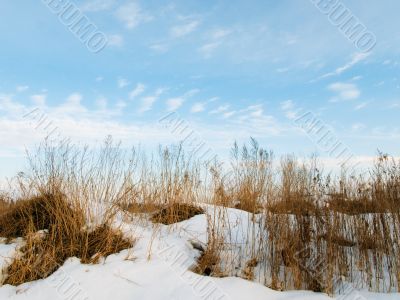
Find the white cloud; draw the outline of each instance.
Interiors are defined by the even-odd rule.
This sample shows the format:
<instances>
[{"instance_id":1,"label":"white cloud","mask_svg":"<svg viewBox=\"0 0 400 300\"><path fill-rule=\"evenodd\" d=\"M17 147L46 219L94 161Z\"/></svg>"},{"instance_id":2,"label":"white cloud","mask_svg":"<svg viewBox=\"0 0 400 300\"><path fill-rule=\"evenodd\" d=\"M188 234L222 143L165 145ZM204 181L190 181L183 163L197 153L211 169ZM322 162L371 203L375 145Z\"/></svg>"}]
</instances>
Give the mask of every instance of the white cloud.
<instances>
[{"instance_id":1,"label":"white cloud","mask_svg":"<svg viewBox=\"0 0 400 300\"><path fill-rule=\"evenodd\" d=\"M395 101L391 104L387 107L389 108L397 108L395 109L400 108L400 99L399 101Z\"/></svg>"},{"instance_id":2,"label":"white cloud","mask_svg":"<svg viewBox=\"0 0 400 300\"><path fill-rule=\"evenodd\" d=\"M166 101L167 109L168 111L172 111L176 110L180 107L181 107L185 100L185 99L181 97L177 97L175 98L171 98Z\"/></svg>"},{"instance_id":3,"label":"white cloud","mask_svg":"<svg viewBox=\"0 0 400 300\"><path fill-rule=\"evenodd\" d=\"M208 41L198 49L201 54L206 58L210 58L216 49L221 46L223 40L226 36L230 35L232 31L227 29L216 29L208 33Z\"/></svg>"},{"instance_id":4,"label":"white cloud","mask_svg":"<svg viewBox=\"0 0 400 300\"><path fill-rule=\"evenodd\" d=\"M228 104L223 104L225 105L221 105L215 109L210 111L210 114L220 114L226 111L230 108L230 105Z\"/></svg>"},{"instance_id":5,"label":"white cloud","mask_svg":"<svg viewBox=\"0 0 400 300\"><path fill-rule=\"evenodd\" d=\"M168 111L172 111L176 110L181 107L186 100L191 97L198 93L200 91L197 89L193 89L191 90L190 90L183 95L178 97L175 97L171 98L166 101L167 109Z\"/></svg>"},{"instance_id":6,"label":"white cloud","mask_svg":"<svg viewBox=\"0 0 400 300\"><path fill-rule=\"evenodd\" d=\"M361 123L356 123L354 124L353 124L351 128L352 128L352 131L359 131L367 127L363 124Z\"/></svg>"},{"instance_id":7,"label":"white cloud","mask_svg":"<svg viewBox=\"0 0 400 300\"><path fill-rule=\"evenodd\" d=\"M189 98L195 95L201 91L198 89L193 89L191 90L190 90L183 95L184 98Z\"/></svg>"},{"instance_id":8,"label":"white cloud","mask_svg":"<svg viewBox=\"0 0 400 300\"><path fill-rule=\"evenodd\" d=\"M249 114L253 117L259 117L263 116L263 112L264 112L262 108L260 107L261 108L257 108Z\"/></svg>"},{"instance_id":9,"label":"white cloud","mask_svg":"<svg viewBox=\"0 0 400 300\"><path fill-rule=\"evenodd\" d=\"M83 97L80 93L74 93L70 95L67 98L66 103L73 105L80 105L81 101Z\"/></svg>"},{"instance_id":10,"label":"white cloud","mask_svg":"<svg viewBox=\"0 0 400 300\"><path fill-rule=\"evenodd\" d=\"M160 53L164 53L168 51L168 45L164 44L152 44L154 45L150 45L149 48L153 51Z\"/></svg>"},{"instance_id":11,"label":"white cloud","mask_svg":"<svg viewBox=\"0 0 400 300\"><path fill-rule=\"evenodd\" d=\"M158 98L157 96L146 96L141 99L141 106L139 110L140 114L141 113L151 110L154 103Z\"/></svg>"},{"instance_id":12,"label":"white cloud","mask_svg":"<svg viewBox=\"0 0 400 300\"><path fill-rule=\"evenodd\" d=\"M113 46L119 47L123 46L124 42L124 39L122 35L117 34L107 35L108 43L108 45Z\"/></svg>"},{"instance_id":13,"label":"white cloud","mask_svg":"<svg viewBox=\"0 0 400 300\"><path fill-rule=\"evenodd\" d=\"M123 109L123 108L127 107L127 103L125 101L119 100L121 101L118 101L116 105L117 109Z\"/></svg>"},{"instance_id":14,"label":"white cloud","mask_svg":"<svg viewBox=\"0 0 400 300\"><path fill-rule=\"evenodd\" d=\"M294 108L294 105L292 100L288 100L281 102L281 109L284 110L289 110Z\"/></svg>"},{"instance_id":15,"label":"white cloud","mask_svg":"<svg viewBox=\"0 0 400 300\"><path fill-rule=\"evenodd\" d=\"M132 90L129 94L129 99L131 99L131 100L142 94L145 90L146 88L144 84L140 83L138 83L135 88L135 89Z\"/></svg>"},{"instance_id":16,"label":"white cloud","mask_svg":"<svg viewBox=\"0 0 400 300\"><path fill-rule=\"evenodd\" d=\"M213 42L206 44L202 46L199 48L199 52L206 58L210 58L215 50L220 46L220 42Z\"/></svg>"},{"instance_id":17,"label":"white cloud","mask_svg":"<svg viewBox=\"0 0 400 300\"><path fill-rule=\"evenodd\" d=\"M20 85L22 86L17 86L16 89L17 92L22 92L27 90L28 88L29 90L29 86L25 85Z\"/></svg>"},{"instance_id":18,"label":"white cloud","mask_svg":"<svg viewBox=\"0 0 400 300\"><path fill-rule=\"evenodd\" d=\"M337 82L328 86L328 89L336 93L336 97L332 98L329 102L335 102L351 100L357 99L360 95L361 93L360 91L355 84Z\"/></svg>"},{"instance_id":19,"label":"white cloud","mask_svg":"<svg viewBox=\"0 0 400 300\"><path fill-rule=\"evenodd\" d=\"M118 20L124 23L125 27L129 29L132 29L136 27L140 24L146 22L151 21L153 18L145 12L144 13L137 2L130 2L123 5L118 8L115 14Z\"/></svg>"},{"instance_id":20,"label":"white cloud","mask_svg":"<svg viewBox=\"0 0 400 300\"><path fill-rule=\"evenodd\" d=\"M296 106L292 100L281 101L280 106L281 110L283 110L285 115L289 120L293 120L298 117L298 115L300 111L300 109L297 109Z\"/></svg>"},{"instance_id":21,"label":"white cloud","mask_svg":"<svg viewBox=\"0 0 400 300\"><path fill-rule=\"evenodd\" d=\"M251 120L262 118L264 117L264 113L263 106L262 104L255 104L257 105L253 105L247 106L247 107L236 112L235 110L234 114L239 114L238 120L241 122L245 122L243 124L248 121ZM228 117L231 113L233 112L228 112Z\"/></svg>"},{"instance_id":22,"label":"white cloud","mask_svg":"<svg viewBox=\"0 0 400 300\"><path fill-rule=\"evenodd\" d=\"M35 94L30 97L34 105L39 106L45 106L45 104L47 96L46 94Z\"/></svg>"},{"instance_id":23,"label":"white cloud","mask_svg":"<svg viewBox=\"0 0 400 300\"><path fill-rule=\"evenodd\" d=\"M340 67L338 67L335 71L322 75L319 79L325 78L333 76L342 74L342 73L351 68L358 63L366 59L370 54L371 53L356 53L354 54L353 55L351 61Z\"/></svg>"},{"instance_id":24,"label":"white cloud","mask_svg":"<svg viewBox=\"0 0 400 300\"><path fill-rule=\"evenodd\" d=\"M355 106L354 110L360 110L364 108L368 105L368 102L363 102Z\"/></svg>"},{"instance_id":25,"label":"white cloud","mask_svg":"<svg viewBox=\"0 0 400 300\"><path fill-rule=\"evenodd\" d=\"M107 108L107 102L108 102L107 98L103 97L99 97L96 101L96 106L101 110L106 110Z\"/></svg>"},{"instance_id":26,"label":"white cloud","mask_svg":"<svg viewBox=\"0 0 400 300\"><path fill-rule=\"evenodd\" d=\"M0 94L0 110L9 115L15 115L20 118L22 114L27 113L23 111L24 107L23 105L17 102L13 101L12 96L13 95L8 95Z\"/></svg>"},{"instance_id":27,"label":"white cloud","mask_svg":"<svg viewBox=\"0 0 400 300\"><path fill-rule=\"evenodd\" d=\"M159 96L163 93L164 90L163 89L159 89L153 94L155 95L152 95L141 98L141 105L138 112L143 113L152 109L154 103L158 100Z\"/></svg>"},{"instance_id":28,"label":"white cloud","mask_svg":"<svg viewBox=\"0 0 400 300\"><path fill-rule=\"evenodd\" d=\"M83 11L95 12L100 11L107 10L111 8L113 8L112 7L116 1L114 0L86 0L81 6L80 4L80 9Z\"/></svg>"},{"instance_id":29,"label":"white cloud","mask_svg":"<svg viewBox=\"0 0 400 300\"><path fill-rule=\"evenodd\" d=\"M194 20L182 25L173 26L170 30L170 35L175 38L179 38L187 35L196 30L200 23L199 21L195 20Z\"/></svg>"},{"instance_id":30,"label":"white cloud","mask_svg":"<svg viewBox=\"0 0 400 300\"><path fill-rule=\"evenodd\" d=\"M205 103L199 102L195 103L194 104L191 108L191 112L193 113L197 113L202 112L205 110Z\"/></svg>"},{"instance_id":31,"label":"white cloud","mask_svg":"<svg viewBox=\"0 0 400 300\"><path fill-rule=\"evenodd\" d=\"M74 93L67 98L66 102L58 106L52 107L40 108L33 112L33 106L28 106L15 101L10 96L0 95L0 111L4 114L0 120L0 144L4 145L0 150L0 157L16 157L19 159L23 159L26 149L31 150L44 138L50 134L52 134L53 139L60 141L70 139L74 143L94 145L101 141L108 135L112 135L116 140L128 143L130 148L132 141L146 142L146 145L156 145L159 143L168 142L165 132L161 131L155 124L128 123L124 123L108 118L113 115L105 115L104 112L96 110L89 112L86 108L81 105L82 96L78 93ZM99 98L97 105L105 107L106 103L106 98ZM115 107L121 109L126 104L122 101L118 101ZM8 170L5 166L2 170L2 175L14 170ZM8 174L11 176L15 174Z\"/></svg>"},{"instance_id":32,"label":"white cloud","mask_svg":"<svg viewBox=\"0 0 400 300\"><path fill-rule=\"evenodd\" d=\"M197 102L192 105L191 109L191 113L198 113L204 111L207 104L213 102L217 101L220 98L216 97L213 97L208 100L204 102Z\"/></svg>"},{"instance_id":33,"label":"white cloud","mask_svg":"<svg viewBox=\"0 0 400 300\"><path fill-rule=\"evenodd\" d=\"M127 80L123 78L119 78L118 81L118 86L119 88L123 88L129 85L130 84L128 80L127 82Z\"/></svg>"},{"instance_id":34,"label":"white cloud","mask_svg":"<svg viewBox=\"0 0 400 300\"><path fill-rule=\"evenodd\" d=\"M211 32L211 34L210 34L213 39L220 39L225 37L229 35L232 31L227 29L223 29L219 28L221 29L217 29Z\"/></svg>"},{"instance_id":35,"label":"white cloud","mask_svg":"<svg viewBox=\"0 0 400 300\"><path fill-rule=\"evenodd\" d=\"M225 119L229 118L236 114L236 111L229 111L224 113L223 112L222 117Z\"/></svg>"},{"instance_id":36,"label":"white cloud","mask_svg":"<svg viewBox=\"0 0 400 300\"><path fill-rule=\"evenodd\" d=\"M291 69L288 67L284 67L276 69L277 72L280 73L285 73L289 71Z\"/></svg>"},{"instance_id":37,"label":"white cloud","mask_svg":"<svg viewBox=\"0 0 400 300\"><path fill-rule=\"evenodd\" d=\"M60 106L58 108L55 112L62 115L67 114L79 114L87 112L87 110L81 103L83 96L79 93L71 93L67 98L65 102Z\"/></svg>"}]
</instances>

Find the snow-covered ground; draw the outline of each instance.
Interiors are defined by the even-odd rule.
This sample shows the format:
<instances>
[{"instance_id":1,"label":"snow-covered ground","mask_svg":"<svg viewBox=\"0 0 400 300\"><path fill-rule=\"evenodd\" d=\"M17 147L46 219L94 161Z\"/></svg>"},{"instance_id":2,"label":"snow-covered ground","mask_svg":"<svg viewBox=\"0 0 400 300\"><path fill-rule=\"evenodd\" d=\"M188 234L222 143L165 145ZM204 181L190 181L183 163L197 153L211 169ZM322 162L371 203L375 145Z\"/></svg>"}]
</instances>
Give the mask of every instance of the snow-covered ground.
<instances>
[{"instance_id":1,"label":"snow-covered ground","mask_svg":"<svg viewBox=\"0 0 400 300\"><path fill-rule=\"evenodd\" d=\"M118 254L112 255L99 264L95 265L84 265L76 258L71 258L57 271L46 279L24 284L17 287L6 285L0 287L0 299L12 299L51 300L56 299L73 300L86 299L105 300L152 299L156 300L203 299L239 300L243 299L294 300L333 299L326 295L305 291L278 292L259 284L235 277L215 278L197 275L189 270L201 253L193 246L207 241L207 220L206 215L198 215L186 221L171 226L159 225L155 226L143 220L120 214L119 219L122 229L126 235L136 238L137 241L133 249L125 250ZM225 212L229 220L229 231L233 239L237 242L246 242L249 216L246 212L228 208ZM389 300L400 299L400 294L377 294L349 289L346 294L337 296L337 300ZM0 266L4 268L16 252L16 248L23 242L19 240L12 244L0 243Z\"/></svg>"}]
</instances>

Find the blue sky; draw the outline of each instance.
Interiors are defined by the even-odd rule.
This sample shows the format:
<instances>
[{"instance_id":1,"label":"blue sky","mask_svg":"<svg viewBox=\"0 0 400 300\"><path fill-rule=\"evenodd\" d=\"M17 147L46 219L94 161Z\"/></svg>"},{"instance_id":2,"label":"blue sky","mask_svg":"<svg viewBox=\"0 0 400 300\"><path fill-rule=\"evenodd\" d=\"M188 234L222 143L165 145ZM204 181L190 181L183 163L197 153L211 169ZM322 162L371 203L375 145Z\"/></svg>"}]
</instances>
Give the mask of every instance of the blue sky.
<instances>
[{"instance_id":1,"label":"blue sky","mask_svg":"<svg viewBox=\"0 0 400 300\"><path fill-rule=\"evenodd\" d=\"M368 0L342 1L352 14L376 36L376 45L369 53L363 53L309 0L251 1L163 1L105 0L63 1L75 4L108 39L106 47L98 53L92 53L59 19L43 1L2 0L0 4L0 141L0 177L9 176L23 167L25 150L30 150L46 136L46 132L33 120L22 116L36 108L57 126L59 134L80 142L93 143L110 134L125 145L141 144L150 149L159 143L166 144L180 140L157 121L167 113L175 110L216 153L224 155L234 140L245 141L252 135L264 146L278 154L289 153L305 156L316 152L322 157L329 158L316 143L293 123L295 116L303 112L311 111L334 131L339 140L346 144L356 156L369 159L378 149L399 156L400 70L400 3L395 0L376 1Z\"/></svg>"}]
</instances>

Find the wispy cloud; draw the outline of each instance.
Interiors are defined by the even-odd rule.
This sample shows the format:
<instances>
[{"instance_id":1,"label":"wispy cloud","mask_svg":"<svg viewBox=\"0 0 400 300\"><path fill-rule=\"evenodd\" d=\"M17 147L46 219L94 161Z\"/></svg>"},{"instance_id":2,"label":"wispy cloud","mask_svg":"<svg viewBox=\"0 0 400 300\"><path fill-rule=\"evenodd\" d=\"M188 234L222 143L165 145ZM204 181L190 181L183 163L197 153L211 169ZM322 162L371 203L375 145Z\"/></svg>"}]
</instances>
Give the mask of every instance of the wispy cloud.
<instances>
[{"instance_id":1,"label":"wispy cloud","mask_svg":"<svg viewBox=\"0 0 400 300\"><path fill-rule=\"evenodd\" d=\"M360 110L366 107L367 107L368 103L369 102L363 102L359 104L354 107L354 110Z\"/></svg>"},{"instance_id":2,"label":"wispy cloud","mask_svg":"<svg viewBox=\"0 0 400 300\"><path fill-rule=\"evenodd\" d=\"M208 33L208 35L207 42L204 44L198 49L201 54L206 58L210 58L215 50L223 43L223 39L227 36L231 34L232 31L227 29L216 29Z\"/></svg>"},{"instance_id":3,"label":"wispy cloud","mask_svg":"<svg viewBox=\"0 0 400 300\"><path fill-rule=\"evenodd\" d=\"M164 53L168 51L169 47L167 44L159 43L155 43L157 44L153 44L149 46L150 50L151 50L158 53Z\"/></svg>"},{"instance_id":4,"label":"wispy cloud","mask_svg":"<svg viewBox=\"0 0 400 300\"><path fill-rule=\"evenodd\" d=\"M330 102L336 102L352 100L356 99L360 96L361 92L355 84L350 83L336 82L337 83L330 84L328 87L329 90L335 92L336 96L331 99Z\"/></svg>"},{"instance_id":5,"label":"wispy cloud","mask_svg":"<svg viewBox=\"0 0 400 300\"><path fill-rule=\"evenodd\" d=\"M191 112L193 113L197 113L202 112L205 110L205 103L199 102L196 103L195 102L191 108Z\"/></svg>"},{"instance_id":6,"label":"wispy cloud","mask_svg":"<svg viewBox=\"0 0 400 300\"><path fill-rule=\"evenodd\" d=\"M389 109L393 108L397 108L395 109L400 108L400 100L396 101L392 102L393 103L389 105L388 108L391 108Z\"/></svg>"},{"instance_id":7,"label":"wispy cloud","mask_svg":"<svg viewBox=\"0 0 400 300\"><path fill-rule=\"evenodd\" d=\"M280 105L281 109L284 110L289 110L294 108L294 104L292 100L285 100L287 101L282 101Z\"/></svg>"},{"instance_id":8,"label":"wispy cloud","mask_svg":"<svg viewBox=\"0 0 400 300\"><path fill-rule=\"evenodd\" d=\"M44 106L46 104L46 100L47 96L46 94L35 94L30 97L31 99L33 104L37 106Z\"/></svg>"},{"instance_id":9,"label":"wispy cloud","mask_svg":"<svg viewBox=\"0 0 400 300\"><path fill-rule=\"evenodd\" d=\"M119 7L115 13L115 15L120 22L124 23L125 27L129 29L133 29L139 25L139 24L150 21L154 18L153 17L147 13L143 11L137 2L129 2Z\"/></svg>"},{"instance_id":10,"label":"wispy cloud","mask_svg":"<svg viewBox=\"0 0 400 300\"><path fill-rule=\"evenodd\" d=\"M131 99L131 100L137 97L142 94L145 90L146 88L144 84L140 83L138 83L134 89L129 93L129 99Z\"/></svg>"},{"instance_id":11,"label":"wispy cloud","mask_svg":"<svg viewBox=\"0 0 400 300\"><path fill-rule=\"evenodd\" d=\"M371 53L356 53L352 55L351 61L347 62L345 65L338 67L335 71L328 73L325 74L318 78L317 80L333 76L342 74L342 73L351 68L360 62L366 59L370 54Z\"/></svg>"},{"instance_id":12,"label":"wispy cloud","mask_svg":"<svg viewBox=\"0 0 400 300\"><path fill-rule=\"evenodd\" d=\"M223 112L222 117L225 119L229 118L236 114L236 111L229 111L224 113Z\"/></svg>"},{"instance_id":13,"label":"wispy cloud","mask_svg":"<svg viewBox=\"0 0 400 300\"><path fill-rule=\"evenodd\" d=\"M80 9L83 11L94 12L108 10L112 8L116 1L117 0L87 0L82 4L80 5Z\"/></svg>"},{"instance_id":14,"label":"wispy cloud","mask_svg":"<svg viewBox=\"0 0 400 300\"><path fill-rule=\"evenodd\" d=\"M186 100L191 97L198 93L200 91L197 89L192 89L184 94L184 95L177 97L170 98L166 100L167 111L172 111L176 110L181 107Z\"/></svg>"},{"instance_id":15,"label":"wispy cloud","mask_svg":"<svg viewBox=\"0 0 400 300\"><path fill-rule=\"evenodd\" d=\"M101 110L105 110L107 109L108 99L102 96L96 99L96 106Z\"/></svg>"},{"instance_id":16,"label":"wispy cloud","mask_svg":"<svg viewBox=\"0 0 400 300\"><path fill-rule=\"evenodd\" d=\"M209 113L212 114L220 114L227 111L230 107L230 105L229 104L219 105L216 109L210 111Z\"/></svg>"},{"instance_id":17,"label":"wispy cloud","mask_svg":"<svg viewBox=\"0 0 400 300\"><path fill-rule=\"evenodd\" d=\"M120 77L117 82L119 88L123 88L129 85L130 84L128 80L124 78Z\"/></svg>"},{"instance_id":18,"label":"wispy cloud","mask_svg":"<svg viewBox=\"0 0 400 300\"><path fill-rule=\"evenodd\" d=\"M57 115L81 115L87 112L87 108L81 104L83 97L81 93L76 92L71 94L66 98L66 99L64 103L57 107L57 109L53 112Z\"/></svg>"},{"instance_id":19,"label":"wispy cloud","mask_svg":"<svg viewBox=\"0 0 400 300\"><path fill-rule=\"evenodd\" d=\"M285 100L280 103L280 107L282 111L283 111L285 115L289 120L293 120L298 116L300 109L296 108L296 107L295 103L291 100Z\"/></svg>"},{"instance_id":20,"label":"wispy cloud","mask_svg":"<svg viewBox=\"0 0 400 300\"><path fill-rule=\"evenodd\" d=\"M207 104L218 100L220 98L216 97L214 97L204 102L197 102L193 104L190 111L192 112L190 113L199 113L205 111L206 106Z\"/></svg>"},{"instance_id":21,"label":"wispy cloud","mask_svg":"<svg viewBox=\"0 0 400 300\"><path fill-rule=\"evenodd\" d=\"M157 89L155 93L153 95L147 96L141 98L141 105L138 111L141 113L143 113L151 110L153 106L153 104L157 101L160 96L164 91L164 90L160 88L161 89Z\"/></svg>"},{"instance_id":22,"label":"wispy cloud","mask_svg":"<svg viewBox=\"0 0 400 300\"><path fill-rule=\"evenodd\" d=\"M353 124L351 128L352 130L352 131L356 132L366 128L366 125L362 123L356 123L354 124Z\"/></svg>"},{"instance_id":23,"label":"wispy cloud","mask_svg":"<svg viewBox=\"0 0 400 300\"><path fill-rule=\"evenodd\" d=\"M16 89L17 92L23 92L29 89L29 86L25 85L19 85L21 86L17 86Z\"/></svg>"},{"instance_id":24,"label":"wispy cloud","mask_svg":"<svg viewBox=\"0 0 400 300\"><path fill-rule=\"evenodd\" d=\"M198 20L193 20L184 24L173 26L170 30L170 35L175 38L178 38L183 37L191 33L197 29L200 23Z\"/></svg>"},{"instance_id":25,"label":"wispy cloud","mask_svg":"<svg viewBox=\"0 0 400 300\"><path fill-rule=\"evenodd\" d=\"M167 109L168 111L172 111L176 110L180 107L181 107L185 100L185 99L181 97L177 97L175 98L171 98L166 101Z\"/></svg>"},{"instance_id":26,"label":"wispy cloud","mask_svg":"<svg viewBox=\"0 0 400 300\"><path fill-rule=\"evenodd\" d=\"M124 42L124 39L122 35L116 34L110 34L112 35L108 35L108 45L113 46L119 47L123 46Z\"/></svg>"}]
</instances>

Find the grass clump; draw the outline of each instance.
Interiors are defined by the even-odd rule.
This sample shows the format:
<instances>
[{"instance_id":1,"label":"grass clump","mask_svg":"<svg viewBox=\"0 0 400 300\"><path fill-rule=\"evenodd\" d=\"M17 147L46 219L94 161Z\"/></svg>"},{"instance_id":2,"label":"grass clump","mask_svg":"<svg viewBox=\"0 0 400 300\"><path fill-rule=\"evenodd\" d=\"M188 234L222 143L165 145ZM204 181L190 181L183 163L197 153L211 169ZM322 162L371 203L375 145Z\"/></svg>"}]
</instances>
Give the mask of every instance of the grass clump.
<instances>
[{"instance_id":1,"label":"grass clump","mask_svg":"<svg viewBox=\"0 0 400 300\"><path fill-rule=\"evenodd\" d=\"M51 212L57 210L71 214L71 208L62 201L56 200L57 196L46 194L41 196L37 196L24 200L19 200L13 207L9 207L0 217L0 236L8 239L8 241L15 238L26 236L30 230L34 230L38 231L50 228L50 224L55 222L54 218L56 216Z\"/></svg>"},{"instance_id":2,"label":"grass clump","mask_svg":"<svg viewBox=\"0 0 400 300\"><path fill-rule=\"evenodd\" d=\"M27 200L22 200L11 210L0 218L0 222L2 225L0 234L10 238L21 236L25 237L25 245L20 249L20 253L5 270L7 275L4 284L17 285L31 281L45 278L53 273L70 257L80 258L82 263L97 263L99 259L132 247L133 242L123 237L122 233L113 229L107 224L103 224L93 230L85 229L85 219L83 211L69 203L64 195L60 194L37 196Z\"/></svg>"},{"instance_id":3,"label":"grass clump","mask_svg":"<svg viewBox=\"0 0 400 300\"><path fill-rule=\"evenodd\" d=\"M203 209L194 205L182 203L174 203L162 209L153 215L151 219L153 223L160 223L168 225L184 221L189 219L197 215L203 214L205 213Z\"/></svg>"}]
</instances>

